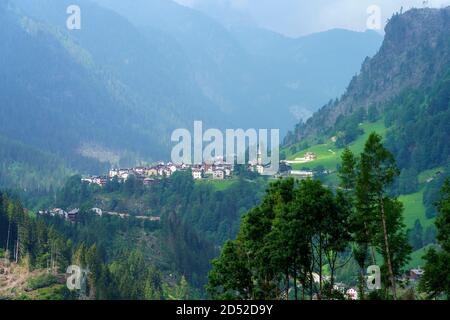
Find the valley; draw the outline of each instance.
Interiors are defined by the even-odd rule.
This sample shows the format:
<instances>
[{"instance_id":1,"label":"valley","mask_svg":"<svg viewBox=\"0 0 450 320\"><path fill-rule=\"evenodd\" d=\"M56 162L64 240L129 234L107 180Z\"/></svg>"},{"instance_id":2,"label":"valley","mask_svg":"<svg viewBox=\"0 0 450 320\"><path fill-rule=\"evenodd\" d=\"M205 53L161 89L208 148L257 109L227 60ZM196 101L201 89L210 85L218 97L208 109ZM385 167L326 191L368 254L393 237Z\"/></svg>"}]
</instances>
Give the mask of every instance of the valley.
<instances>
[{"instance_id":1,"label":"valley","mask_svg":"<svg viewBox=\"0 0 450 320\"><path fill-rule=\"evenodd\" d=\"M450 7L401 9L388 19L384 32L347 30L339 27L294 38L249 20L241 24L213 14L199 4L182 5L171 0L138 0L126 4L120 0L78 0L82 22L79 29L66 28L68 0L5 0L0 3L0 253L0 300L414 300L449 299L450 289L444 280L450 273L449 215L450 201ZM73 290L66 284L72 266L90 273L82 279L87 286ZM275 135L271 148L282 137L281 147L265 152L261 131ZM204 312L208 309L190 309L184 304L181 313ZM375 275L380 278L375 289L366 280ZM193 140L188 129L194 123ZM206 142L209 155L203 155Z\"/></svg>"}]
</instances>

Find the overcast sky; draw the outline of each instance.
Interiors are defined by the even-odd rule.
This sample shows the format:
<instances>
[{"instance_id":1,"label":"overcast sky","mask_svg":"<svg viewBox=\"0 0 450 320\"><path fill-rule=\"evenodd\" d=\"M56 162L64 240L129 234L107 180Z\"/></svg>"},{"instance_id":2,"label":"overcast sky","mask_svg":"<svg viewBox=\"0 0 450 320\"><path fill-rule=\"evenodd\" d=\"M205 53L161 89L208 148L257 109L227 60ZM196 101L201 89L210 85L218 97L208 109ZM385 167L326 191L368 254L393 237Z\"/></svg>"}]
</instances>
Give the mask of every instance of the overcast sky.
<instances>
[{"instance_id":1,"label":"overcast sky","mask_svg":"<svg viewBox=\"0 0 450 320\"><path fill-rule=\"evenodd\" d=\"M377 5L381 10L382 23L384 24L393 12L399 11L402 6L406 10L412 7L441 7L450 5L450 0L323 0L174 0L183 5L202 10L215 17L230 24L249 22L255 25L279 32L286 35L294 37L335 28L343 28L362 31L367 29L367 21L370 15L366 10L373 5Z\"/></svg>"}]
</instances>

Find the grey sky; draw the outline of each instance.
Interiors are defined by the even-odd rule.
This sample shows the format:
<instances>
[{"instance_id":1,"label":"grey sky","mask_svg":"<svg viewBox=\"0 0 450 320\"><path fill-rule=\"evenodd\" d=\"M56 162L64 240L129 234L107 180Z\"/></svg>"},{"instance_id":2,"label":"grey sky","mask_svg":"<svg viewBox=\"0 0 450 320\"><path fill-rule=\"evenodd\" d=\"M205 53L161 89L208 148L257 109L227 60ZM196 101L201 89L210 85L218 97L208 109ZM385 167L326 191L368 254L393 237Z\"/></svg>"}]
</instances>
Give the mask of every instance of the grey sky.
<instances>
[{"instance_id":1,"label":"grey sky","mask_svg":"<svg viewBox=\"0 0 450 320\"><path fill-rule=\"evenodd\" d=\"M227 23L247 22L251 21L254 24L290 36L298 36L335 28L343 28L362 31L366 29L366 24L368 17L367 8L373 5L378 5L381 10L383 24L394 12L399 11L403 5L405 11L412 7L441 7L450 5L450 0L322 0L174 0L180 4L199 9Z\"/></svg>"}]
</instances>

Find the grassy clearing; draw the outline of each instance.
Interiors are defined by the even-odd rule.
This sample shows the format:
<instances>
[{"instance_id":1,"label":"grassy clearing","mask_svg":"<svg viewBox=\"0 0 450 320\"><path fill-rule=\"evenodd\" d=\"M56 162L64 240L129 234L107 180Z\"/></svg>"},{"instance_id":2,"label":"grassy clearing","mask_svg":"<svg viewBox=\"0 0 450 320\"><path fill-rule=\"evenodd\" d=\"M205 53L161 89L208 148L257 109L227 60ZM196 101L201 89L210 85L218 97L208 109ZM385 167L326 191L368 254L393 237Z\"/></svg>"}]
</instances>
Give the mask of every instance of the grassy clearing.
<instances>
[{"instance_id":1,"label":"grassy clearing","mask_svg":"<svg viewBox=\"0 0 450 320\"><path fill-rule=\"evenodd\" d=\"M408 229L409 228L413 228L416 219L419 219L423 227L426 228L433 224L434 224L435 219L428 219L425 214L426 209L423 203L423 189L416 193L407 195L403 195L398 198L404 205L404 221Z\"/></svg>"},{"instance_id":2,"label":"grassy clearing","mask_svg":"<svg viewBox=\"0 0 450 320\"><path fill-rule=\"evenodd\" d=\"M317 156L317 160L302 164L296 164L292 165L293 169L298 170L305 168L308 169L312 169L321 166L328 170L334 171L339 163L343 148L336 148L335 144L331 139L324 144L316 145L296 153L288 156L288 160L292 160L303 157L308 152L314 152ZM384 137L386 134L387 129L384 125L384 120L380 120L373 123L365 123L361 124L361 128L364 130L364 134L360 136L353 142L348 146L356 155L363 151L365 143L371 133L375 132ZM285 154L289 154L289 150L285 150Z\"/></svg>"},{"instance_id":3,"label":"grassy clearing","mask_svg":"<svg viewBox=\"0 0 450 320\"><path fill-rule=\"evenodd\" d=\"M289 149L283 150L290 160L303 157L308 152L314 152L317 156L317 160L302 164L292 164L293 170L307 169L311 170L322 165L326 169L332 171L330 175L326 176L324 182L329 185L338 185L338 178L336 172L337 166L340 162L341 155L344 149L338 149L331 139L323 144L315 145L294 154L290 154ZM437 172L442 170L442 168L436 168L420 173L418 177L419 183L423 186L419 192L407 195L400 196L399 199L404 205L404 221L407 228L412 229L416 220L419 219L424 229L435 223L435 219L428 219L425 214L426 209L423 203L424 184L431 178L435 176ZM374 123L364 123L360 126L364 131L363 135L359 136L357 140L350 144L349 148L357 155L363 151L365 143L372 132L376 132L385 138L387 129L384 125L384 120L380 120ZM412 253L410 262L407 268L416 268L424 265L423 257L426 251L431 246L427 246Z\"/></svg>"},{"instance_id":4,"label":"grassy clearing","mask_svg":"<svg viewBox=\"0 0 450 320\"><path fill-rule=\"evenodd\" d=\"M210 179L198 180L194 182L197 184L209 185L213 187L215 191L224 191L230 188L237 180L238 179L234 177L234 178L222 180L214 180Z\"/></svg>"},{"instance_id":5,"label":"grassy clearing","mask_svg":"<svg viewBox=\"0 0 450 320\"><path fill-rule=\"evenodd\" d=\"M330 139L327 143L313 146L290 156L290 160L297 158L303 157L306 152L313 152L318 156L318 160L302 164L296 164L292 165L293 169L299 170L304 168L307 169L313 169L319 166L323 166L327 170L335 171L337 166L340 162L340 159L343 149L337 149ZM405 208L404 213L406 228L413 228L416 219L419 219L423 227L426 228L434 223L434 219L428 219L425 215L426 210L423 201L423 190L413 194L399 196L399 200L403 203ZM350 144L349 147L355 154L359 154L363 151L365 143L371 133L375 132L385 137L387 130L382 119L374 123L364 123L360 126L364 131L363 135L359 136L357 140ZM441 170L441 168L424 171L419 176L419 181L422 185L428 179L434 176L437 171ZM324 179L327 184L334 185L338 184L338 178L336 173L332 173Z\"/></svg>"},{"instance_id":6,"label":"grassy clearing","mask_svg":"<svg viewBox=\"0 0 450 320\"><path fill-rule=\"evenodd\" d=\"M439 167L432 169L421 172L418 176L418 179L420 184L427 183L427 180L436 176L436 173L440 171L442 171L445 169L442 167Z\"/></svg>"}]
</instances>

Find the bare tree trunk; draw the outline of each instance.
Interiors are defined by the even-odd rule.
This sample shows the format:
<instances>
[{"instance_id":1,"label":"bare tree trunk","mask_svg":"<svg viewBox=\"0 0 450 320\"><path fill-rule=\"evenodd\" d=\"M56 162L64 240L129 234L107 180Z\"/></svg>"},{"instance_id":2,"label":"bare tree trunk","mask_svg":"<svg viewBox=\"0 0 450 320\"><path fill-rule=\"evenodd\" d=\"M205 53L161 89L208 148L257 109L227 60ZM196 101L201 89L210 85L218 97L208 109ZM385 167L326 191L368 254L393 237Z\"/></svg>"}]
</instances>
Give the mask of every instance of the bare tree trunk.
<instances>
[{"instance_id":1,"label":"bare tree trunk","mask_svg":"<svg viewBox=\"0 0 450 320\"><path fill-rule=\"evenodd\" d=\"M364 300L365 299L364 290L364 269L362 269L360 270L359 281L359 286L360 296L360 300Z\"/></svg>"},{"instance_id":2,"label":"bare tree trunk","mask_svg":"<svg viewBox=\"0 0 450 320\"><path fill-rule=\"evenodd\" d=\"M289 300L289 272L287 268L285 277L286 281L286 300Z\"/></svg>"},{"instance_id":3,"label":"bare tree trunk","mask_svg":"<svg viewBox=\"0 0 450 320\"><path fill-rule=\"evenodd\" d=\"M375 250L374 246L371 246L371 251L372 261L373 265L377 265L377 263L376 259Z\"/></svg>"},{"instance_id":4,"label":"bare tree trunk","mask_svg":"<svg viewBox=\"0 0 450 320\"><path fill-rule=\"evenodd\" d=\"M337 253L332 253L331 259L329 259L330 273L330 288L329 290L330 298L333 292L335 279L335 271L336 267Z\"/></svg>"},{"instance_id":5,"label":"bare tree trunk","mask_svg":"<svg viewBox=\"0 0 450 320\"><path fill-rule=\"evenodd\" d=\"M16 252L15 259L16 264L18 263L19 257L19 238L17 238Z\"/></svg>"},{"instance_id":6,"label":"bare tree trunk","mask_svg":"<svg viewBox=\"0 0 450 320\"><path fill-rule=\"evenodd\" d=\"M11 222L9 218L8 220L8 228L7 237L6 248L5 257L9 262L9 242L10 236Z\"/></svg>"},{"instance_id":7,"label":"bare tree trunk","mask_svg":"<svg viewBox=\"0 0 450 320\"><path fill-rule=\"evenodd\" d=\"M389 275L392 287L393 299L395 300L397 299L396 294L396 286L395 279L392 266L391 257L390 253L388 236L387 229L386 220L383 197L381 197L380 202L381 208L382 220L384 236L385 248L387 257L387 261L389 273Z\"/></svg>"},{"instance_id":8,"label":"bare tree trunk","mask_svg":"<svg viewBox=\"0 0 450 320\"><path fill-rule=\"evenodd\" d=\"M295 299L296 301L298 300L298 296L297 279L297 270L295 261L295 257L294 260L294 271L293 275L294 281L294 287Z\"/></svg>"},{"instance_id":9,"label":"bare tree trunk","mask_svg":"<svg viewBox=\"0 0 450 320\"><path fill-rule=\"evenodd\" d=\"M302 286L302 300L305 300L305 284L303 281ZM306 277L306 274L305 275Z\"/></svg>"},{"instance_id":10,"label":"bare tree trunk","mask_svg":"<svg viewBox=\"0 0 450 320\"><path fill-rule=\"evenodd\" d=\"M318 299L321 300L322 300L322 269L323 265L322 250L322 235L320 235L319 238L319 295Z\"/></svg>"}]
</instances>

